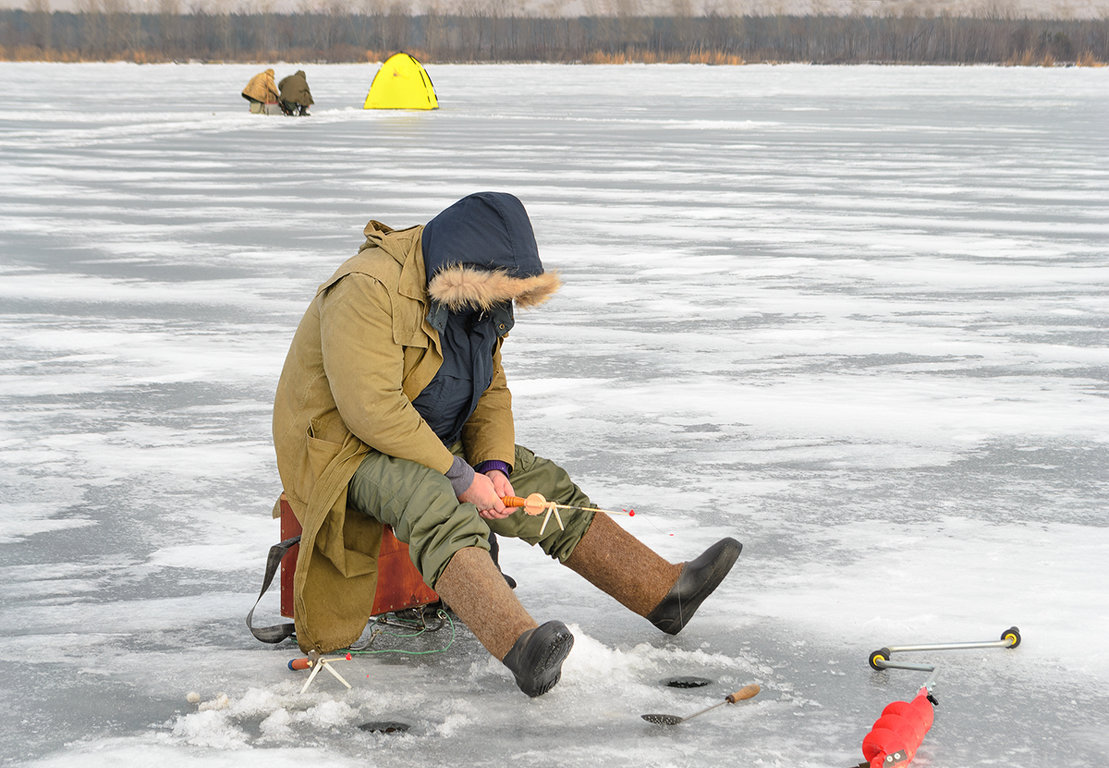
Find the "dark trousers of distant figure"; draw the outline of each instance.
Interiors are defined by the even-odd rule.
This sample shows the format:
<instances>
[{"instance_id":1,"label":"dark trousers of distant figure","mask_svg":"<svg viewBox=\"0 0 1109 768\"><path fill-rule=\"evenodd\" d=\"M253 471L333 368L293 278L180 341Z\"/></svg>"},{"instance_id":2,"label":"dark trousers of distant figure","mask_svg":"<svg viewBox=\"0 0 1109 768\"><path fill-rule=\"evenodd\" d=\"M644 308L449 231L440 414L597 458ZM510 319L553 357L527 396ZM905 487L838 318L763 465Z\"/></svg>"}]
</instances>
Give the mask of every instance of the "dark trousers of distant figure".
<instances>
[{"instance_id":1,"label":"dark trousers of distant figure","mask_svg":"<svg viewBox=\"0 0 1109 768\"><path fill-rule=\"evenodd\" d=\"M309 116L307 105L302 105L286 100L281 100L279 103L284 114L291 116Z\"/></svg>"}]
</instances>

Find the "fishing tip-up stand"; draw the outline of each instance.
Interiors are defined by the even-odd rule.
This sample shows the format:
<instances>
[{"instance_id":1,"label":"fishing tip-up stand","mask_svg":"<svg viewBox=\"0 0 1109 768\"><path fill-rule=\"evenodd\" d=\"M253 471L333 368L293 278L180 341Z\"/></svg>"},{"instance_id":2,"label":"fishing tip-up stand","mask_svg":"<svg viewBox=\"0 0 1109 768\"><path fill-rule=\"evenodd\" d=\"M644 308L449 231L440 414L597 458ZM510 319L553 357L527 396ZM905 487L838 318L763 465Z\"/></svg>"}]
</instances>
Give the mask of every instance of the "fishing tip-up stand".
<instances>
[{"instance_id":1,"label":"fishing tip-up stand","mask_svg":"<svg viewBox=\"0 0 1109 768\"><path fill-rule=\"evenodd\" d=\"M936 675L936 665L891 660L894 653L995 648L1012 649L1021 644L1020 630L1014 626L1003 631L998 641L940 643L894 646L887 646L871 652L868 659L870 667L876 671L899 669L932 673L911 702L896 701L886 706L861 744L865 759L857 768L899 768L910 763L932 724L934 716L934 706L939 703L932 693Z\"/></svg>"},{"instance_id":2,"label":"fishing tip-up stand","mask_svg":"<svg viewBox=\"0 0 1109 768\"><path fill-rule=\"evenodd\" d=\"M288 662L288 668L294 671L308 669L312 670L301 690L301 694L305 693L315 679L321 669L325 669L349 690L352 686L330 665L335 662L352 659L352 655L348 653L342 656L326 657L320 655L316 650L308 651L307 657L303 658L293 659Z\"/></svg>"}]
</instances>

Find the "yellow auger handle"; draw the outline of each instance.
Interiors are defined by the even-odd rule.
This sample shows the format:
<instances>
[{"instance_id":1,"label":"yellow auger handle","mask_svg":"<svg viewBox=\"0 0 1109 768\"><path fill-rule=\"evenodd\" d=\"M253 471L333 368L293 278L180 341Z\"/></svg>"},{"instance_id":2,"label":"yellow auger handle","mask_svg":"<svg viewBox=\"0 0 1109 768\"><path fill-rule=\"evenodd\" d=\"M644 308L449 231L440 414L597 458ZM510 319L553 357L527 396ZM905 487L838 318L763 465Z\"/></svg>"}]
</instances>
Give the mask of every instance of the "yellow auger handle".
<instances>
[{"instance_id":1,"label":"yellow auger handle","mask_svg":"<svg viewBox=\"0 0 1109 768\"><path fill-rule=\"evenodd\" d=\"M735 703L741 700L751 699L759 693L761 689L759 685L755 684L750 684L727 696L725 700L729 703Z\"/></svg>"}]
</instances>

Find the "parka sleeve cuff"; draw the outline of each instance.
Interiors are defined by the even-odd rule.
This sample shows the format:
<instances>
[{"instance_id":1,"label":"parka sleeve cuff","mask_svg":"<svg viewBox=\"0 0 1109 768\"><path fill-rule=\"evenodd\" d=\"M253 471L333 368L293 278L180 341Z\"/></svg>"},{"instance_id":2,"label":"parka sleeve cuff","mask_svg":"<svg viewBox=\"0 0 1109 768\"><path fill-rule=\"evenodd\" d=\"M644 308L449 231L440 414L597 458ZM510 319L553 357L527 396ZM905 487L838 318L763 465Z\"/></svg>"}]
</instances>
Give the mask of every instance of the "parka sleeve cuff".
<instances>
[{"instance_id":1,"label":"parka sleeve cuff","mask_svg":"<svg viewBox=\"0 0 1109 768\"><path fill-rule=\"evenodd\" d=\"M460 497L471 485L475 476L475 471L463 458L455 456L451 466L444 475L450 480L455 497Z\"/></svg>"},{"instance_id":2,"label":"parka sleeve cuff","mask_svg":"<svg viewBox=\"0 0 1109 768\"><path fill-rule=\"evenodd\" d=\"M507 476L511 476L512 466L505 462L498 460L489 460L479 463L475 468L476 472L484 474L489 471L498 470L502 472Z\"/></svg>"}]
</instances>

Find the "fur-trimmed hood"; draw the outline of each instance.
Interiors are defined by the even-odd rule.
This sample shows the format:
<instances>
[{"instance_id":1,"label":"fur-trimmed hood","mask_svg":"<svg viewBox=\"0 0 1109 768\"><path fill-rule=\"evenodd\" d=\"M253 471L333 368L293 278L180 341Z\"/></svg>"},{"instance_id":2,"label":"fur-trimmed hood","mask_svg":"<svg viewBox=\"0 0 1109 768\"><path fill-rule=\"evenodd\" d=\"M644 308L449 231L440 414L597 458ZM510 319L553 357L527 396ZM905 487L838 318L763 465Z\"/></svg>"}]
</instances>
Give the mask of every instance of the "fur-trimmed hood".
<instances>
[{"instance_id":1,"label":"fur-trimmed hood","mask_svg":"<svg viewBox=\"0 0 1109 768\"><path fill-rule=\"evenodd\" d=\"M466 308L487 310L498 304L510 301L523 308L535 306L544 302L562 285L557 272L548 272L524 278L513 277L504 271L487 271L463 265L454 265L440 270L429 282L429 296L453 312Z\"/></svg>"},{"instance_id":2,"label":"fur-trimmed hood","mask_svg":"<svg viewBox=\"0 0 1109 768\"><path fill-rule=\"evenodd\" d=\"M452 311L471 309L487 310L498 304L511 301L520 307L529 307L544 303L562 284L556 272L544 272L531 224L522 203L510 193L483 192L467 196L441 212L423 228L422 246L430 298Z\"/></svg>"}]
</instances>

